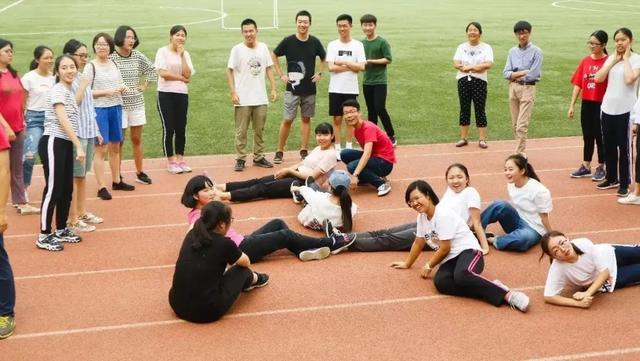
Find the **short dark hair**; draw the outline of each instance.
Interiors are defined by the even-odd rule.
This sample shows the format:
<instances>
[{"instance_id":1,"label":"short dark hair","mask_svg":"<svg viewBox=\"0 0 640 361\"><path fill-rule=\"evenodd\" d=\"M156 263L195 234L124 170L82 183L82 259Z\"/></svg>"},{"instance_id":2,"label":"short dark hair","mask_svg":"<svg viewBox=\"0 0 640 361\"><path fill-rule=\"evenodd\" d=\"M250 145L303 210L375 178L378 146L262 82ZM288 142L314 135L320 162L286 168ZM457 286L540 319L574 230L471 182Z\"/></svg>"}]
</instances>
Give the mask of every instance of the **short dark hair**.
<instances>
[{"instance_id":1,"label":"short dark hair","mask_svg":"<svg viewBox=\"0 0 640 361\"><path fill-rule=\"evenodd\" d=\"M131 27L127 25L122 25L117 28L115 33L114 36L114 42L116 46L121 47L123 46L127 31L132 31L134 36L135 40L133 47L134 50L139 44L139 39L135 30Z\"/></svg>"},{"instance_id":2,"label":"short dark hair","mask_svg":"<svg viewBox=\"0 0 640 361\"><path fill-rule=\"evenodd\" d=\"M411 207L410 202L410 195L413 191L417 189L421 193L428 197L435 206L440 202L438 197L430 185L426 181L422 180L416 180L411 183L407 188L405 194L405 203Z\"/></svg>"},{"instance_id":3,"label":"short dark hair","mask_svg":"<svg viewBox=\"0 0 640 361\"><path fill-rule=\"evenodd\" d=\"M340 21L347 20L350 25L352 25L352 17L350 15L346 14L340 14L336 19L336 23L338 23Z\"/></svg>"},{"instance_id":4,"label":"short dark hair","mask_svg":"<svg viewBox=\"0 0 640 361\"><path fill-rule=\"evenodd\" d=\"M480 34L482 34L482 27L480 23L478 22L473 21L469 23L468 24L465 29L466 32L468 32L470 26L472 26L472 25L477 28Z\"/></svg>"},{"instance_id":5,"label":"short dark hair","mask_svg":"<svg viewBox=\"0 0 640 361\"><path fill-rule=\"evenodd\" d=\"M187 32L186 28L182 25L174 25L170 30L170 36L172 36L179 32L179 31L183 31L185 34L185 36L187 36Z\"/></svg>"},{"instance_id":6,"label":"short dark hair","mask_svg":"<svg viewBox=\"0 0 640 361\"><path fill-rule=\"evenodd\" d=\"M243 26L249 25L253 25L257 31L258 28L256 23L255 20L254 20L250 18L245 18L241 23L241 30Z\"/></svg>"},{"instance_id":7,"label":"short dark hair","mask_svg":"<svg viewBox=\"0 0 640 361\"><path fill-rule=\"evenodd\" d=\"M361 26L363 23L372 23L375 25L377 25L377 19L374 15L370 14L365 14L360 18L360 22Z\"/></svg>"},{"instance_id":8,"label":"short dark hair","mask_svg":"<svg viewBox=\"0 0 640 361\"><path fill-rule=\"evenodd\" d=\"M190 208L195 208L197 202L194 196L197 196L198 192L208 187L213 187L214 185L213 181L209 177L205 175L196 175L189 180L186 185L181 198L181 202L185 207Z\"/></svg>"},{"instance_id":9,"label":"short dark hair","mask_svg":"<svg viewBox=\"0 0 640 361\"><path fill-rule=\"evenodd\" d=\"M13 50L14 47L13 46L12 42L8 40L0 38L0 49L5 47L8 46ZM18 74L16 70L9 64L7 68L14 79L18 77ZM0 78L2 75L2 73L0 73Z\"/></svg>"},{"instance_id":10,"label":"short dark hair","mask_svg":"<svg viewBox=\"0 0 640 361\"><path fill-rule=\"evenodd\" d=\"M331 135L331 143L335 142L334 128L333 127L330 123L326 122L322 122L315 127L315 134L322 134Z\"/></svg>"},{"instance_id":11,"label":"short dark hair","mask_svg":"<svg viewBox=\"0 0 640 361\"><path fill-rule=\"evenodd\" d=\"M359 102L355 99L351 98L353 99L348 99L343 102L342 104L342 108L349 106L350 107L354 107L358 110L360 110L360 106Z\"/></svg>"},{"instance_id":12,"label":"short dark hair","mask_svg":"<svg viewBox=\"0 0 640 361\"><path fill-rule=\"evenodd\" d=\"M300 16L307 16L309 19L309 23L313 22L312 21L312 17L310 13L306 10L301 10L296 14L295 19L296 22Z\"/></svg>"},{"instance_id":13,"label":"short dark hair","mask_svg":"<svg viewBox=\"0 0 640 361\"><path fill-rule=\"evenodd\" d=\"M513 31L515 33L526 30L526 31L531 32L532 28L532 26L529 22L524 20L521 20L515 23Z\"/></svg>"},{"instance_id":14,"label":"short dark hair","mask_svg":"<svg viewBox=\"0 0 640 361\"><path fill-rule=\"evenodd\" d=\"M97 42L101 37L105 39L109 46L109 53L113 53L115 50L115 46L113 38L108 33L104 32L100 32L94 36L92 43L92 46L95 54L95 46Z\"/></svg>"}]
</instances>

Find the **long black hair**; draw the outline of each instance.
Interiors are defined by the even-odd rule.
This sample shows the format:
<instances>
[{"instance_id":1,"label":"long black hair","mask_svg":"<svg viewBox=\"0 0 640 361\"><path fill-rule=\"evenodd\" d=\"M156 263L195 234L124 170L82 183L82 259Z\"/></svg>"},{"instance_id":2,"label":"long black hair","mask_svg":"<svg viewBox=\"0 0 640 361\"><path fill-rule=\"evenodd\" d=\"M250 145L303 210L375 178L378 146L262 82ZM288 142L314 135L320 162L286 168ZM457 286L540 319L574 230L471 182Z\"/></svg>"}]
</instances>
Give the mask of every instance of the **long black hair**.
<instances>
[{"instance_id":1,"label":"long black hair","mask_svg":"<svg viewBox=\"0 0 640 361\"><path fill-rule=\"evenodd\" d=\"M539 261L546 255L549 257L550 264L553 260L553 258L551 254L549 249L549 245L550 239L554 237L561 236L566 238L565 234L559 231L555 230L551 230L542 236L540 243L542 252L540 256ZM574 251L577 255L581 255L585 253L572 242L570 242Z\"/></svg>"},{"instance_id":2,"label":"long black hair","mask_svg":"<svg viewBox=\"0 0 640 361\"><path fill-rule=\"evenodd\" d=\"M1 38L0 39L0 49L5 47L8 45L13 51L13 45L11 41ZM7 68L13 78L17 78L18 77L18 73L17 72L11 65L12 64L8 64ZM1 72L0 74L0 78L2 76Z\"/></svg>"},{"instance_id":3,"label":"long black hair","mask_svg":"<svg viewBox=\"0 0 640 361\"><path fill-rule=\"evenodd\" d=\"M39 64L39 60L44 54L46 50L50 51L53 55L53 53L52 49L44 45L39 45L34 49L33 54L33 58L30 64L29 69L29 70L33 70L37 68Z\"/></svg>"},{"instance_id":4,"label":"long black hair","mask_svg":"<svg viewBox=\"0 0 640 361\"><path fill-rule=\"evenodd\" d=\"M518 169L525 170L524 175L530 178L532 178L540 182L541 182L535 171L533 167L523 155L519 154L513 154L508 157L505 161L512 160Z\"/></svg>"},{"instance_id":5,"label":"long black hair","mask_svg":"<svg viewBox=\"0 0 640 361\"><path fill-rule=\"evenodd\" d=\"M339 198L339 202L342 213L342 223L343 221L342 231L346 232L350 232L353 227L353 221L351 207L352 209L352 199L350 195L347 187L340 185L335 188L331 187L331 193Z\"/></svg>"},{"instance_id":6,"label":"long black hair","mask_svg":"<svg viewBox=\"0 0 640 361\"><path fill-rule=\"evenodd\" d=\"M185 207L190 208L195 208L197 204L197 200L196 199L198 192L206 188L210 188L214 186L214 182L206 175L196 175L189 180L186 185L181 198L181 202Z\"/></svg>"},{"instance_id":7,"label":"long black hair","mask_svg":"<svg viewBox=\"0 0 640 361\"><path fill-rule=\"evenodd\" d=\"M192 231L194 236L194 241L192 245L193 249L198 249L209 246L211 243L211 239L216 233L216 228L220 225L229 225L231 222L231 208L227 205L218 201L213 201L204 206L201 211L201 216L195 223Z\"/></svg>"}]
</instances>

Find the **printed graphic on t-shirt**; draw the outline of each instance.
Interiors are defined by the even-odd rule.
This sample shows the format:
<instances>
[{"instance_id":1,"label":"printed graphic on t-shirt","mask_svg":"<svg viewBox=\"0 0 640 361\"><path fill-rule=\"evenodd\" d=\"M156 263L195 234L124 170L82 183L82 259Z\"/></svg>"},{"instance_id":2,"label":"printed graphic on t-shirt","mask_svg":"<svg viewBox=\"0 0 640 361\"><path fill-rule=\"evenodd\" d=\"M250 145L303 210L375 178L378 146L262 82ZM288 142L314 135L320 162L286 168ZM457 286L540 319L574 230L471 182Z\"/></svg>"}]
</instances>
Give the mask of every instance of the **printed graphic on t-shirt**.
<instances>
[{"instance_id":1,"label":"printed graphic on t-shirt","mask_svg":"<svg viewBox=\"0 0 640 361\"><path fill-rule=\"evenodd\" d=\"M250 58L248 62L249 69L251 75L256 76L260 75L261 72L263 68L263 64L261 62L259 57L255 56L251 58Z\"/></svg>"},{"instance_id":2,"label":"printed graphic on t-shirt","mask_svg":"<svg viewBox=\"0 0 640 361\"><path fill-rule=\"evenodd\" d=\"M346 56L350 57L354 55L353 54L352 50L338 50L338 55L339 57Z\"/></svg>"},{"instance_id":3,"label":"printed graphic on t-shirt","mask_svg":"<svg viewBox=\"0 0 640 361\"><path fill-rule=\"evenodd\" d=\"M289 82L291 85L292 89L295 89L301 82L305 77L306 73L306 69L304 64L301 60L297 62L288 62L288 74Z\"/></svg>"},{"instance_id":4,"label":"printed graphic on t-shirt","mask_svg":"<svg viewBox=\"0 0 640 361\"><path fill-rule=\"evenodd\" d=\"M586 88L589 89L595 89L596 87L595 78L595 74L599 71L600 67L597 65L590 65L588 68L588 73L584 73L584 79L588 80L587 81Z\"/></svg>"}]
</instances>

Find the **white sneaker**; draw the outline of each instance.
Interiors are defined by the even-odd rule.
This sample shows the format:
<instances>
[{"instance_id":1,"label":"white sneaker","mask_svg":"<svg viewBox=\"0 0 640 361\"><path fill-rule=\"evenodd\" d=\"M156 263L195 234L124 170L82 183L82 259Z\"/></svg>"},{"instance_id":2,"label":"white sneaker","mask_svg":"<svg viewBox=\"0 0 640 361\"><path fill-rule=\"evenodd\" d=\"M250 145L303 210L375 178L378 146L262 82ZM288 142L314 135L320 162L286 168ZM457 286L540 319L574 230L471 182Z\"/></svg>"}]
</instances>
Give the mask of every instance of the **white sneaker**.
<instances>
[{"instance_id":1,"label":"white sneaker","mask_svg":"<svg viewBox=\"0 0 640 361\"><path fill-rule=\"evenodd\" d=\"M387 195L391 190L391 187L389 183L383 183L382 185L377 188L377 194L379 197Z\"/></svg>"},{"instance_id":2,"label":"white sneaker","mask_svg":"<svg viewBox=\"0 0 640 361\"><path fill-rule=\"evenodd\" d=\"M104 219L93 214L89 212L88 212L83 215L79 217L79 219L88 224L100 224L104 222Z\"/></svg>"},{"instance_id":3,"label":"white sneaker","mask_svg":"<svg viewBox=\"0 0 640 361\"><path fill-rule=\"evenodd\" d=\"M302 261L320 260L329 257L330 253L330 248L328 247L323 247L315 249L307 250L306 250L300 253L298 258Z\"/></svg>"},{"instance_id":4,"label":"white sneaker","mask_svg":"<svg viewBox=\"0 0 640 361\"><path fill-rule=\"evenodd\" d=\"M183 170L177 162L169 162L167 168L168 173L177 174L183 173Z\"/></svg>"},{"instance_id":5,"label":"white sneaker","mask_svg":"<svg viewBox=\"0 0 640 361\"><path fill-rule=\"evenodd\" d=\"M83 221L79 219L77 219L75 223L70 223L68 226L72 231L77 232L92 232L96 230L96 226L88 224Z\"/></svg>"},{"instance_id":6,"label":"white sneaker","mask_svg":"<svg viewBox=\"0 0 640 361\"><path fill-rule=\"evenodd\" d=\"M192 168L185 162L187 161L182 160L177 163L178 167L180 167L183 173L188 173L192 172Z\"/></svg>"},{"instance_id":7,"label":"white sneaker","mask_svg":"<svg viewBox=\"0 0 640 361\"><path fill-rule=\"evenodd\" d=\"M507 301L511 308L520 310L522 312L527 312L529 307L529 297L525 293L518 291L509 291L508 297Z\"/></svg>"},{"instance_id":8,"label":"white sneaker","mask_svg":"<svg viewBox=\"0 0 640 361\"><path fill-rule=\"evenodd\" d=\"M353 149L353 143L351 142L346 142L345 145L345 149Z\"/></svg>"},{"instance_id":9,"label":"white sneaker","mask_svg":"<svg viewBox=\"0 0 640 361\"><path fill-rule=\"evenodd\" d=\"M336 157L338 161L341 161L340 153L341 151L341 146L337 144L336 145L335 143L334 148L336 152Z\"/></svg>"},{"instance_id":10,"label":"white sneaker","mask_svg":"<svg viewBox=\"0 0 640 361\"><path fill-rule=\"evenodd\" d=\"M40 208L34 207L27 203L16 206L19 215L23 215L38 214L40 213Z\"/></svg>"},{"instance_id":11,"label":"white sneaker","mask_svg":"<svg viewBox=\"0 0 640 361\"><path fill-rule=\"evenodd\" d=\"M617 201L618 203L628 205L640 205L640 196L638 196L633 193L629 193L626 197L622 198L618 198Z\"/></svg>"}]
</instances>

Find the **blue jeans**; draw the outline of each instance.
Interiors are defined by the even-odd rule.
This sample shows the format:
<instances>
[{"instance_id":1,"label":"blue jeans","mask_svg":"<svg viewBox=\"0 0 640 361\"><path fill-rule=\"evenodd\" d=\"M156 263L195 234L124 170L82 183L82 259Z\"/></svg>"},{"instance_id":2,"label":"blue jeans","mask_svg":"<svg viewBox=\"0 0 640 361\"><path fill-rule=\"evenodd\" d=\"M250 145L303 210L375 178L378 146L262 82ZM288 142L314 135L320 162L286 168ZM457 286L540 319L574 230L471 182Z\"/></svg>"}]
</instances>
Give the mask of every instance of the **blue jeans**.
<instances>
[{"instance_id":1,"label":"blue jeans","mask_svg":"<svg viewBox=\"0 0 640 361\"><path fill-rule=\"evenodd\" d=\"M481 214L481 222L484 229L488 224L499 222L506 234L496 238L494 244L497 249L502 250L512 250L524 252L540 242L541 236L538 232L528 225L526 221L520 217L515 208L505 201L501 200L497 200L489 205Z\"/></svg>"},{"instance_id":2,"label":"blue jeans","mask_svg":"<svg viewBox=\"0 0 640 361\"><path fill-rule=\"evenodd\" d=\"M377 188L384 184L386 182L381 178L390 174L393 168L393 164L381 158L371 156L365 167L358 176L359 182L371 184ZM343 149L340 154L340 158L346 165L349 173L353 174L363 154L363 151L351 149Z\"/></svg>"},{"instance_id":3,"label":"blue jeans","mask_svg":"<svg viewBox=\"0 0 640 361\"><path fill-rule=\"evenodd\" d=\"M0 235L0 316L5 316L7 315L14 316L15 298L15 286L13 274L8 255L4 247L4 240L2 232Z\"/></svg>"},{"instance_id":4,"label":"blue jeans","mask_svg":"<svg viewBox=\"0 0 640 361\"><path fill-rule=\"evenodd\" d=\"M23 156L23 177L24 185L28 186L31 184L33 169L38 152L38 147L39 141L42 136L44 129L44 112L27 110L25 115L26 127Z\"/></svg>"},{"instance_id":5,"label":"blue jeans","mask_svg":"<svg viewBox=\"0 0 640 361\"><path fill-rule=\"evenodd\" d=\"M640 283L640 246L636 245L613 245L616 258L616 262L618 267L615 287L616 289L625 287L635 285Z\"/></svg>"}]
</instances>

